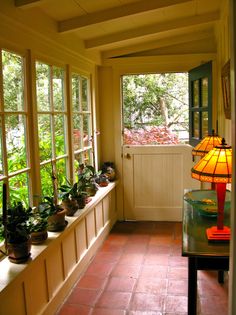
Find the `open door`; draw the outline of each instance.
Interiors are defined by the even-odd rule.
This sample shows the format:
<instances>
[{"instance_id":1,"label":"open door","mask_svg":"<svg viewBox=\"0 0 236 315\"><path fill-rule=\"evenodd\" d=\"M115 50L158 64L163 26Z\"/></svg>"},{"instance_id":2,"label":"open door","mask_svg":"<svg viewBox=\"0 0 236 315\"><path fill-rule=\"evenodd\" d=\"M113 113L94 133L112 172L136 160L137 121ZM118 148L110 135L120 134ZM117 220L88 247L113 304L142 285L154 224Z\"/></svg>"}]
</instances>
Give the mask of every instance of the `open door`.
<instances>
[{"instance_id":1,"label":"open door","mask_svg":"<svg viewBox=\"0 0 236 315\"><path fill-rule=\"evenodd\" d=\"M202 139L207 135L212 133L212 62L208 62L189 71L189 142L192 146L196 146L198 142Z\"/></svg>"}]
</instances>

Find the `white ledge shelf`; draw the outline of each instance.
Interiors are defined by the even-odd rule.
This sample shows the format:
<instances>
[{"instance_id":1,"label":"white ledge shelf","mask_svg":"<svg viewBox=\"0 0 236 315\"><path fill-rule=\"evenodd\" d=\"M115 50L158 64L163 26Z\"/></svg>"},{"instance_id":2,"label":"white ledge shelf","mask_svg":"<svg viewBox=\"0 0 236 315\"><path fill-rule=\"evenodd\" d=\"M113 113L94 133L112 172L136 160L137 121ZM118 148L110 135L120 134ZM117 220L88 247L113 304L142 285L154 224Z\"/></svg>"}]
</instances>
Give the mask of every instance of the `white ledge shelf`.
<instances>
[{"instance_id":1,"label":"white ledge shelf","mask_svg":"<svg viewBox=\"0 0 236 315\"><path fill-rule=\"evenodd\" d=\"M31 267L32 263L39 259L41 255L45 256L48 251L48 256L50 256L50 252L55 246L56 242L62 243L62 240L65 239L68 234L73 233L80 221L81 221L107 196L116 186L117 182L111 182L105 187L99 187L99 188L95 196L93 196L91 201L82 209L80 209L72 216L66 216L66 220L68 223L66 227L63 231L57 232L48 232L48 239L42 244L36 245L32 245L31 252L31 257L26 263L18 264L11 263L8 259L8 257L3 258L0 262L0 271L1 269L0 278L0 299L1 297L1 292L15 280L18 276L26 271L26 269ZM94 234L98 235L99 231ZM106 224L104 221L104 228ZM89 247L89 244L86 245ZM75 262L78 263L78 261Z\"/></svg>"}]
</instances>

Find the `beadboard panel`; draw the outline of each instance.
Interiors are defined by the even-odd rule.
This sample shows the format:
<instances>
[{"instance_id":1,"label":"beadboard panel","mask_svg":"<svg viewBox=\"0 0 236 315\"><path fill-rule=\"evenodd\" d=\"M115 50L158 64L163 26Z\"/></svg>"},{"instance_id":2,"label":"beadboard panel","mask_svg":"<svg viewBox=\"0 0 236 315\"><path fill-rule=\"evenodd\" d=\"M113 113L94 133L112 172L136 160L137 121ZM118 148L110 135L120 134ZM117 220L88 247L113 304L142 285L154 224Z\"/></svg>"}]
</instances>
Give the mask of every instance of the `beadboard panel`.
<instances>
[{"instance_id":1,"label":"beadboard panel","mask_svg":"<svg viewBox=\"0 0 236 315\"><path fill-rule=\"evenodd\" d=\"M94 239L96 235L96 231L95 216L95 209L93 209L86 217L86 230L88 243L88 247L90 246Z\"/></svg>"},{"instance_id":2,"label":"beadboard panel","mask_svg":"<svg viewBox=\"0 0 236 315\"><path fill-rule=\"evenodd\" d=\"M104 225L103 212L103 202L100 202L95 208L96 225L96 235L98 235L102 229Z\"/></svg>"},{"instance_id":3,"label":"beadboard panel","mask_svg":"<svg viewBox=\"0 0 236 315\"><path fill-rule=\"evenodd\" d=\"M63 261L65 276L66 277L68 276L75 266L77 262L76 259L76 246L75 237L74 233L69 233L62 242L62 249Z\"/></svg>"},{"instance_id":4,"label":"beadboard panel","mask_svg":"<svg viewBox=\"0 0 236 315\"><path fill-rule=\"evenodd\" d=\"M60 246L56 246L51 249L51 254L46 256L46 264L47 280L49 295L49 299L53 297L55 295L61 284L64 280L64 273L62 261L62 255Z\"/></svg>"},{"instance_id":5,"label":"beadboard panel","mask_svg":"<svg viewBox=\"0 0 236 315\"><path fill-rule=\"evenodd\" d=\"M182 210L183 190L187 188L199 188L199 182L191 178L191 168L193 164L191 152L192 147L188 145L173 145L161 146L124 146L123 150L124 162L124 202L125 218L129 220L169 221L181 221L182 217Z\"/></svg>"},{"instance_id":6,"label":"beadboard panel","mask_svg":"<svg viewBox=\"0 0 236 315\"><path fill-rule=\"evenodd\" d=\"M106 196L103 200L103 213L104 221L104 225L107 224L108 220L109 222L110 214L110 195Z\"/></svg>"},{"instance_id":7,"label":"beadboard panel","mask_svg":"<svg viewBox=\"0 0 236 315\"><path fill-rule=\"evenodd\" d=\"M25 289L25 297L26 303L27 315L31 315L40 314L42 311L44 305L49 302L48 295L46 276L46 273L45 264L43 259L38 259L35 263L33 268L30 268L24 283Z\"/></svg>"},{"instance_id":8,"label":"beadboard panel","mask_svg":"<svg viewBox=\"0 0 236 315\"><path fill-rule=\"evenodd\" d=\"M13 285L11 285L7 286L1 293L0 304L0 314L5 315L11 315L15 314L20 315L26 315L25 295L24 284L22 280L23 279L17 279Z\"/></svg>"},{"instance_id":9,"label":"beadboard panel","mask_svg":"<svg viewBox=\"0 0 236 315\"><path fill-rule=\"evenodd\" d=\"M78 257L78 260L80 260L86 252L86 251L88 247L87 237L86 230L86 226L85 219L82 219L78 224L75 229L76 235L76 241Z\"/></svg>"},{"instance_id":10,"label":"beadboard panel","mask_svg":"<svg viewBox=\"0 0 236 315\"><path fill-rule=\"evenodd\" d=\"M100 247L116 220L114 216L109 216L113 211L108 208L112 205L115 205L114 195L111 191L115 189L116 183L111 183L108 187L100 190L93 199L83 210L79 210L73 217L67 217L68 224L64 231L60 232L49 232L49 238L43 245L32 245L32 259L26 263L18 265L10 263L7 258L0 262L0 314L9 315L15 314L20 315L55 315L60 305L63 301L88 264L98 248ZM103 221L104 214L103 211L105 203L106 222Z\"/></svg>"}]
</instances>

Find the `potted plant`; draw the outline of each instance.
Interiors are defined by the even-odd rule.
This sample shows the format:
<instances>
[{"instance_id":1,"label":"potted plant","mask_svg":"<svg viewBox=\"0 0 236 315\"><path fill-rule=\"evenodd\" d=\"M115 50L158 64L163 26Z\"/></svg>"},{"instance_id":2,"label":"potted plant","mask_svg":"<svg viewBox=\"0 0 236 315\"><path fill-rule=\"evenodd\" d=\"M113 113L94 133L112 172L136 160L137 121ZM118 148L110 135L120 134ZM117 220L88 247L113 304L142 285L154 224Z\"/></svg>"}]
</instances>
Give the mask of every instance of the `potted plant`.
<instances>
[{"instance_id":1,"label":"potted plant","mask_svg":"<svg viewBox=\"0 0 236 315\"><path fill-rule=\"evenodd\" d=\"M96 181L100 187L104 187L108 186L109 182L109 180L107 174L102 174L104 173L100 174L98 178L97 177Z\"/></svg>"},{"instance_id":2,"label":"potted plant","mask_svg":"<svg viewBox=\"0 0 236 315\"><path fill-rule=\"evenodd\" d=\"M49 214L46 208L40 207L42 208L38 208L37 211L33 211L32 215L29 220L28 223L29 228L30 230L31 240L32 244L40 244L44 242L47 239L48 235L47 230L48 222L48 218Z\"/></svg>"},{"instance_id":3,"label":"potted plant","mask_svg":"<svg viewBox=\"0 0 236 315\"><path fill-rule=\"evenodd\" d=\"M102 166L102 173L107 175L108 179L110 182L114 181L116 177L115 166L113 162L104 162Z\"/></svg>"},{"instance_id":4,"label":"potted plant","mask_svg":"<svg viewBox=\"0 0 236 315\"><path fill-rule=\"evenodd\" d=\"M4 238L5 242L6 255L8 255L9 260L14 263L22 263L28 260L30 256L31 244L30 231L27 223L32 214L32 208L25 208L21 202L17 202L7 209L4 209L3 205L3 215L1 219L1 230L0 228L1 237Z\"/></svg>"},{"instance_id":5,"label":"potted plant","mask_svg":"<svg viewBox=\"0 0 236 315\"><path fill-rule=\"evenodd\" d=\"M67 223L65 219L66 212L66 208L65 210L62 205L58 204L58 202L55 202L55 200L53 196L52 197L48 196L43 196L44 201L39 204L39 211L45 211L48 213L47 226L47 230L52 232L61 231L66 227Z\"/></svg>"},{"instance_id":6,"label":"potted plant","mask_svg":"<svg viewBox=\"0 0 236 315\"><path fill-rule=\"evenodd\" d=\"M48 223L47 230L52 232L61 231L66 227L67 223L65 219L66 211L61 204L59 204L57 179L56 174L56 173L53 162L51 160L52 171L51 175L53 187L53 195L51 196L45 196L44 195L43 200L44 201L39 204L39 211L46 211L48 214Z\"/></svg>"},{"instance_id":7,"label":"potted plant","mask_svg":"<svg viewBox=\"0 0 236 315\"><path fill-rule=\"evenodd\" d=\"M79 209L81 209L85 207L86 203L87 203L92 199L88 196L88 192L87 190L90 182L88 170L89 172L89 170L84 164L80 164L79 168L78 177L78 183L77 187L78 195L77 200L79 207Z\"/></svg>"},{"instance_id":8,"label":"potted plant","mask_svg":"<svg viewBox=\"0 0 236 315\"><path fill-rule=\"evenodd\" d=\"M96 172L96 171L94 167L95 166L89 165L80 164L79 172L78 179L79 177L79 182L83 184L84 190L87 192L88 196L94 196L96 193L98 189L98 186L96 182L96 178L101 174L101 171Z\"/></svg>"},{"instance_id":9,"label":"potted plant","mask_svg":"<svg viewBox=\"0 0 236 315\"><path fill-rule=\"evenodd\" d=\"M78 194L78 183L72 184L68 181L67 180L67 184L61 185L61 187L59 189L60 193L59 196L62 200L62 204L63 206L66 210L66 215L71 216L79 209L77 201L79 195Z\"/></svg>"}]
</instances>

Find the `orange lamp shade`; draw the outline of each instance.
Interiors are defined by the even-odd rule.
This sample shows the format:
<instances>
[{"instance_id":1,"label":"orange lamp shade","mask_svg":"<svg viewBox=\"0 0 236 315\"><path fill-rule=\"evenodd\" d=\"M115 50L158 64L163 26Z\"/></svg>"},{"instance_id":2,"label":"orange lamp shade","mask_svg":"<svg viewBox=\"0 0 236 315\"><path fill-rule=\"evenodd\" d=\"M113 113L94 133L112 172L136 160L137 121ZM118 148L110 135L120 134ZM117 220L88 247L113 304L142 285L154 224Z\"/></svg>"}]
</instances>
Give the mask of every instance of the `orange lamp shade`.
<instances>
[{"instance_id":1,"label":"orange lamp shade","mask_svg":"<svg viewBox=\"0 0 236 315\"><path fill-rule=\"evenodd\" d=\"M213 134L214 135L209 135L207 136L199 143L193 148L192 153L193 156L203 156L206 154L216 146L220 144L221 144L222 138L218 136Z\"/></svg>"},{"instance_id":2,"label":"orange lamp shade","mask_svg":"<svg viewBox=\"0 0 236 315\"><path fill-rule=\"evenodd\" d=\"M231 146L226 145L224 139L222 139L222 144L218 145L209 152L192 168L191 172L193 178L204 182L219 183L231 183L232 171L232 150Z\"/></svg>"},{"instance_id":3,"label":"orange lamp shade","mask_svg":"<svg viewBox=\"0 0 236 315\"><path fill-rule=\"evenodd\" d=\"M222 144L218 145L210 151L193 167L191 171L192 177L196 179L201 181L214 183L216 184L217 198L218 208L217 221L217 225L207 229L207 237L209 241L228 241L230 238L230 228L224 226L224 208L226 188L226 183L231 183L232 171L232 148L226 144L224 138L222 140Z\"/></svg>"}]
</instances>

